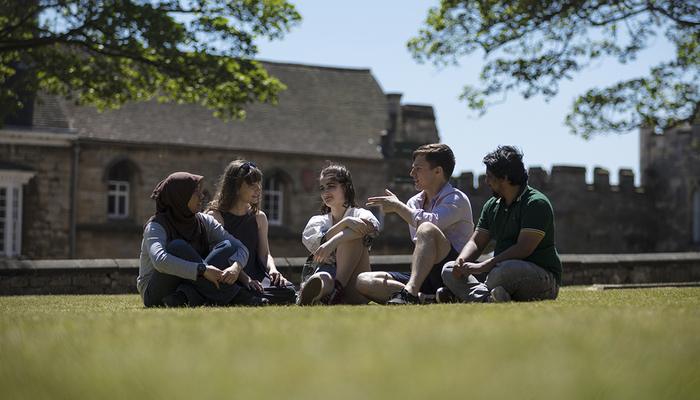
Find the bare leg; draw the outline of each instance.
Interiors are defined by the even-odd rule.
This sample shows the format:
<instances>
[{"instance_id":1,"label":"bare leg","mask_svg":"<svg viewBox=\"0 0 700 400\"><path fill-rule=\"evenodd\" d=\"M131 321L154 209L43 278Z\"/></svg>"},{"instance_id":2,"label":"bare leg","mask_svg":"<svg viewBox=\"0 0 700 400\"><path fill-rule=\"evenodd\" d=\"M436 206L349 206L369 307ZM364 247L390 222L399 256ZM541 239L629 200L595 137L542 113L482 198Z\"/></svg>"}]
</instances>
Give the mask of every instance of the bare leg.
<instances>
[{"instance_id":1,"label":"bare leg","mask_svg":"<svg viewBox=\"0 0 700 400\"><path fill-rule=\"evenodd\" d=\"M360 294L373 301L382 304L386 303L390 299L390 295L395 292L400 291L404 288L404 284L394 279L392 276L385 272L368 272L360 273L356 280L356 286L357 290Z\"/></svg>"},{"instance_id":2,"label":"bare leg","mask_svg":"<svg viewBox=\"0 0 700 400\"><path fill-rule=\"evenodd\" d=\"M445 258L449 253L451 249L451 244L439 228L433 224L424 222L418 227L416 245L413 254L411 269L411 277L405 287L406 291L417 297L421 286L429 274L433 266Z\"/></svg>"},{"instance_id":3,"label":"bare leg","mask_svg":"<svg viewBox=\"0 0 700 400\"><path fill-rule=\"evenodd\" d=\"M334 288L335 282L334 278L327 272L321 272L314 274L321 278L322 285L321 289L318 295L314 298L314 302L331 293Z\"/></svg>"},{"instance_id":4,"label":"bare leg","mask_svg":"<svg viewBox=\"0 0 700 400\"><path fill-rule=\"evenodd\" d=\"M360 261L362 255L362 251L364 247L362 239L357 239L350 241L341 243L336 250L336 278L345 288L349 281Z\"/></svg>"},{"instance_id":5,"label":"bare leg","mask_svg":"<svg viewBox=\"0 0 700 400\"><path fill-rule=\"evenodd\" d=\"M357 291L355 283L357 277L360 273L370 271L369 256L368 249L365 247L362 239L356 239L339 245L336 251L336 278L344 288L342 299L342 303L358 304L364 302L365 298Z\"/></svg>"},{"instance_id":6,"label":"bare leg","mask_svg":"<svg viewBox=\"0 0 700 400\"><path fill-rule=\"evenodd\" d=\"M356 283L359 274L371 271L369 256L369 250L364 244L362 240L352 241L353 246L347 248L347 250L351 251L354 255L359 256L352 273L347 280L347 285L342 280L340 284L344 284L343 302L350 304L359 304L365 302L366 298L357 290Z\"/></svg>"}]
</instances>

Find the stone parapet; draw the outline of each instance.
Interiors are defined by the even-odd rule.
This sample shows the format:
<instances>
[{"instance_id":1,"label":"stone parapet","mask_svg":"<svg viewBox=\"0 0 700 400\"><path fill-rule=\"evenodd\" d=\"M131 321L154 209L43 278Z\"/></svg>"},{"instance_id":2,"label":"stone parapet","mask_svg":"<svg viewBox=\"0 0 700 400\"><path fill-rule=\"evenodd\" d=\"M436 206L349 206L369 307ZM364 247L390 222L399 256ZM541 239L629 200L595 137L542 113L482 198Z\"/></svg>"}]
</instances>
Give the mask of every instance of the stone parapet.
<instances>
[{"instance_id":1,"label":"stone parapet","mask_svg":"<svg viewBox=\"0 0 700 400\"><path fill-rule=\"evenodd\" d=\"M79 259L77 260L0 260L0 295L91 294L125 294L136 293L136 278L138 274L139 259ZM682 253L608 254L565 254L561 256L564 266L563 285L604 285L700 282L700 252ZM375 255L370 257L373 270L406 271L410 269L411 255ZM298 287L302 268L306 257L276 257L275 261L278 269Z\"/></svg>"},{"instance_id":2,"label":"stone parapet","mask_svg":"<svg viewBox=\"0 0 700 400\"><path fill-rule=\"evenodd\" d=\"M564 285L622 284L672 283L681 282L700 282L700 252L685 252L681 253L650 253L628 254L567 254L561 255L563 266L563 275L562 280Z\"/></svg>"}]
</instances>

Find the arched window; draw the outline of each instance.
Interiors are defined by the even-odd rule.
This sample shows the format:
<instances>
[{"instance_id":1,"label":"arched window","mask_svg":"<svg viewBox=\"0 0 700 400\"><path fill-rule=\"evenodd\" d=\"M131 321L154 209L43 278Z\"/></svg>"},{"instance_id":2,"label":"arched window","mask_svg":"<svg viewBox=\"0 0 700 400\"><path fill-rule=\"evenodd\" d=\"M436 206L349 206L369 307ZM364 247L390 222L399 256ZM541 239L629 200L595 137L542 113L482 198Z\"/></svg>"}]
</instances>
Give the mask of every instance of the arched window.
<instances>
[{"instance_id":1,"label":"arched window","mask_svg":"<svg viewBox=\"0 0 700 400\"><path fill-rule=\"evenodd\" d=\"M278 174L269 177L264 181L262 210L267 216L268 222L270 226L280 226L283 224L284 194L284 179Z\"/></svg>"}]
</instances>

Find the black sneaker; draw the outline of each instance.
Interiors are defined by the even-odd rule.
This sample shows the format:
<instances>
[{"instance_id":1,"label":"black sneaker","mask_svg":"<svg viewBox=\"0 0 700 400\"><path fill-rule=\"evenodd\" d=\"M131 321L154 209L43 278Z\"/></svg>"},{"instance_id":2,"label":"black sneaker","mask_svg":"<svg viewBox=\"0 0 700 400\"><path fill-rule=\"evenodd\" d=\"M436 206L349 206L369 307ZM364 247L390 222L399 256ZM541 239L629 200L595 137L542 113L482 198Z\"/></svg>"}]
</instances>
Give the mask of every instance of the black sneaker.
<instances>
[{"instance_id":1,"label":"black sneaker","mask_svg":"<svg viewBox=\"0 0 700 400\"><path fill-rule=\"evenodd\" d=\"M402 291L395 292L390 295L390 300L385 303L387 305L404 305L417 304L421 304L420 300L418 297L411 294L404 289L400 290Z\"/></svg>"},{"instance_id":2,"label":"black sneaker","mask_svg":"<svg viewBox=\"0 0 700 400\"><path fill-rule=\"evenodd\" d=\"M297 301L297 305L305 306L308 305L312 305L320 293L322 288L322 282L321 278L317 276L314 276L307 280L307 281L301 289L298 296Z\"/></svg>"},{"instance_id":3,"label":"black sneaker","mask_svg":"<svg viewBox=\"0 0 700 400\"><path fill-rule=\"evenodd\" d=\"M186 295L183 291L178 290L167 296L161 300L166 308L180 308L188 306L188 299Z\"/></svg>"},{"instance_id":4,"label":"black sneaker","mask_svg":"<svg viewBox=\"0 0 700 400\"><path fill-rule=\"evenodd\" d=\"M240 306L249 306L253 307L260 306L265 306L269 304L269 300L261 297L257 297L250 293L248 289L244 288L241 288L237 295L232 299L229 305Z\"/></svg>"}]
</instances>

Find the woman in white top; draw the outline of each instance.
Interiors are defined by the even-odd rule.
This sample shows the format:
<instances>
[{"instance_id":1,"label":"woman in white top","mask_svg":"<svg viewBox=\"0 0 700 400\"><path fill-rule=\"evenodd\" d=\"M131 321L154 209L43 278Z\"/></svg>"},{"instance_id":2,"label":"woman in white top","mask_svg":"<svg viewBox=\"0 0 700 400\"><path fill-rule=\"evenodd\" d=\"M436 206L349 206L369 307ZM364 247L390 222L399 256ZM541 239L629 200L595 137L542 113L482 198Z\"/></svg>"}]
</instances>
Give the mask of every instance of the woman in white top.
<instances>
[{"instance_id":1,"label":"woman in white top","mask_svg":"<svg viewBox=\"0 0 700 400\"><path fill-rule=\"evenodd\" d=\"M301 305L322 304L338 304L343 303L358 304L367 300L355 289L355 281L359 273L370 271L369 254L372 239L378 235L379 223L373 213L360 207L355 200L355 191L350 173L347 168L341 165L329 163L321 172L319 179L319 186L322 202L321 209L322 215L313 216L307 224L302 235L302 242L312 254L304 267L302 274L302 283L297 302Z\"/></svg>"}]
</instances>

